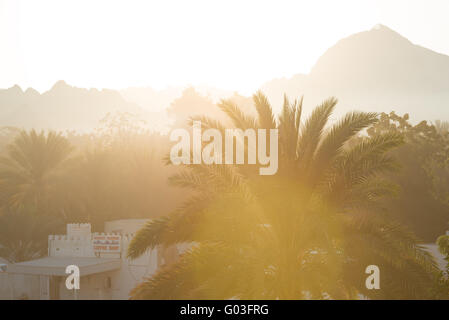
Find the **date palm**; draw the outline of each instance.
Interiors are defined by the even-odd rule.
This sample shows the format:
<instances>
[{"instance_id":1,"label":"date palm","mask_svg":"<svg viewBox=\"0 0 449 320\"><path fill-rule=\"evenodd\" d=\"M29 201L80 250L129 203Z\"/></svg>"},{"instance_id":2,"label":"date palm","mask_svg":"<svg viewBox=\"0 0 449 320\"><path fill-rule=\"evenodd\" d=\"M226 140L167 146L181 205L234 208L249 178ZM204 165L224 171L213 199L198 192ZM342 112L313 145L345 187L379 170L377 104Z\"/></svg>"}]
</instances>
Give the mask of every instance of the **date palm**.
<instances>
[{"instance_id":1,"label":"date palm","mask_svg":"<svg viewBox=\"0 0 449 320\"><path fill-rule=\"evenodd\" d=\"M51 192L54 191L57 179L61 171L67 163L72 152L73 148L67 139L60 134L53 132L46 134L43 131L38 133L34 130L28 131L21 131L12 144L7 146L7 155L0 158L0 200L2 205L17 209L19 209L29 206L36 208L40 211L44 211L48 209L47 204Z\"/></svg>"},{"instance_id":2,"label":"date palm","mask_svg":"<svg viewBox=\"0 0 449 320\"><path fill-rule=\"evenodd\" d=\"M0 257L12 263L30 260L39 258L47 254L48 240L48 235L63 231L59 227L62 223L53 217L38 215L31 211L23 210L19 212L8 210L0 215Z\"/></svg>"},{"instance_id":3,"label":"date palm","mask_svg":"<svg viewBox=\"0 0 449 320\"><path fill-rule=\"evenodd\" d=\"M193 190L194 194L182 207L166 216L151 221L138 232L129 247L128 256L134 259L149 249L183 243L191 244L190 249L181 255L177 262L165 265L153 276L136 287L131 293L132 299L226 299L230 298L253 299L350 299L364 296L372 298L411 298L428 297L436 266L431 256L424 250L411 232L389 218L382 206L382 198L395 192L395 186L382 178L382 172L397 170L398 165L387 152L403 143L402 135L387 133L349 143L363 130L377 121L376 113L350 112L338 122L330 126L329 119L337 103L336 99L330 98L315 108L309 117L302 122L302 100L290 103L286 97L277 122L266 97L261 92L253 96L258 118L246 115L232 102L223 100L219 105L238 128L279 129L279 170L275 176L259 176L258 166L244 165L189 165L169 179L173 184ZM365 267L373 264L379 266L382 273L381 290L365 290ZM198 117L191 120L202 120L202 126L224 130L221 124L205 117Z\"/></svg>"}]
</instances>

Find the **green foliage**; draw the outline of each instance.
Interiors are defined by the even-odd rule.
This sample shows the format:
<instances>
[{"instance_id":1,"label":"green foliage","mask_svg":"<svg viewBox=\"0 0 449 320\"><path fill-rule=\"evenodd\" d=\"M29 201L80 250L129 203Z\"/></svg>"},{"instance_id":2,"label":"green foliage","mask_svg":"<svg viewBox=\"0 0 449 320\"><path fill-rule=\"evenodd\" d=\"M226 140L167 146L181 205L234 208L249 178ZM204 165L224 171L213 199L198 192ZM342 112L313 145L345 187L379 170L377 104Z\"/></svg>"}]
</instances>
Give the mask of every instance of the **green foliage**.
<instances>
[{"instance_id":1,"label":"green foliage","mask_svg":"<svg viewBox=\"0 0 449 320\"><path fill-rule=\"evenodd\" d=\"M34 129L29 132L21 131L12 144L7 146L7 156L0 157L0 201L14 208L23 208L24 205L35 207L39 210L49 210L48 203L61 172L67 164L70 155L73 149L68 140L61 135L50 131L47 135L43 132L37 133Z\"/></svg>"},{"instance_id":2,"label":"green foliage","mask_svg":"<svg viewBox=\"0 0 449 320\"><path fill-rule=\"evenodd\" d=\"M133 298L264 298L268 299L329 298L353 299L365 295L371 298L447 298L447 272L438 274L433 260L406 226L410 226L420 236L433 241L437 235L446 231L449 193L449 150L447 124L440 122L411 125L407 116L352 112L331 126L328 122L337 102L334 98L325 101L304 121L302 99L291 102L286 96L277 120L266 97L259 91L253 98L255 113L249 113L238 106L249 101L237 96L219 103L224 115L210 118L204 110L212 104L206 100L199 114L191 116L191 120L201 120L203 128L216 128L222 131L231 123L240 128L279 128L279 169L276 176L263 176L251 165L221 166L194 165L177 168L164 166L161 156L168 152L169 137L145 130L145 125L129 114L108 115L94 134L23 131L3 127L0 135L0 256L12 262L34 259L46 253L48 234L62 233L66 222L91 222L95 230L101 231L105 220L154 217L137 235L130 246L129 256L134 259L150 248L185 243L192 245L177 263L166 265L152 278L138 286L132 293ZM364 268L370 264L378 264L382 271L382 291L364 291ZM184 108L181 98L175 109Z\"/></svg>"},{"instance_id":3,"label":"green foliage","mask_svg":"<svg viewBox=\"0 0 449 320\"><path fill-rule=\"evenodd\" d=\"M5 127L1 132L5 146L0 152L0 256L11 261L20 261L34 258L46 253L48 235L65 233L65 223L88 222L92 223L94 231L103 231L104 221L117 219L157 217L162 213L173 209L179 201L185 198L184 192L173 190L167 183L167 177L177 171L165 166L161 160L162 156L167 150L168 138L157 133L152 133L145 129L144 125L131 114L112 114L105 118L98 130L90 134L43 132L13 130Z\"/></svg>"},{"instance_id":4,"label":"green foliage","mask_svg":"<svg viewBox=\"0 0 449 320\"><path fill-rule=\"evenodd\" d=\"M383 174L397 171L398 164L388 153L404 143L402 134L387 132L355 141L354 137L377 121L376 113L350 113L333 126L328 127L328 120L337 102L333 97L325 101L301 124L302 100L292 103L286 98L279 118L276 123L266 98L258 92L254 97L258 117L254 120L238 110L236 105L223 100L221 107L237 127L242 126L263 128L276 126L279 130L279 170L275 176L260 176L250 165L222 166L191 165L170 179L173 184L191 190L193 196L171 214L151 221L138 233L130 245L128 255L135 259L148 249L180 243L190 243L191 247L176 263L166 265L154 276L136 287L131 293L132 299L226 299L231 298L254 299L283 299L326 298L349 299L358 298L362 294L371 298L430 298L433 294L437 269L432 257L421 246L414 234L389 216L382 205L387 197L398 190ZM382 271L382 291L365 291L365 267L371 264L377 264ZM208 126L213 128L214 122L209 121Z\"/></svg>"},{"instance_id":5,"label":"green foliage","mask_svg":"<svg viewBox=\"0 0 449 320\"><path fill-rule=\"evenodd\" d=\"M49 233L60 231L61 222L53 217L38 215L34 211L26 210L17 212L9 210L0 215L0 256L12 263L35 259L47 254L48 236Z\"/></svg>"},{"instance_id":6,"label":"green foliage","mask_svg":"<svg viewBox=\"0 0 449 320\"><path fill-rule=\"evenodd\" d=\"M449 254L449 236L445 235L438 237L437 242L436 242L438 246L439 252L446 257L446 259L448 258Z\"/></svg>"},{"instance_id":7,"label":"green foliage","mask_svg":"<svg viewBox=\"0 0 449 320\"><path fill-rule=\"evenodd\" d=\"M445 233L449 216L449 133L442 122L437 122L435 126L424 121L412 126L406 113L402 118L393 112L389 114L382 113L378 122L367 130L369 136L374 138L379 135L387 133L402 135L406 143L399 148L393 150L392 154L401 165L402 170L397 174L388 176L388 178L400 186L401 191L398 197L387 200L386 204L398 220L411 227L417 235L429 242L433 243L438 235Z\"/></svg>"}]
</instances>

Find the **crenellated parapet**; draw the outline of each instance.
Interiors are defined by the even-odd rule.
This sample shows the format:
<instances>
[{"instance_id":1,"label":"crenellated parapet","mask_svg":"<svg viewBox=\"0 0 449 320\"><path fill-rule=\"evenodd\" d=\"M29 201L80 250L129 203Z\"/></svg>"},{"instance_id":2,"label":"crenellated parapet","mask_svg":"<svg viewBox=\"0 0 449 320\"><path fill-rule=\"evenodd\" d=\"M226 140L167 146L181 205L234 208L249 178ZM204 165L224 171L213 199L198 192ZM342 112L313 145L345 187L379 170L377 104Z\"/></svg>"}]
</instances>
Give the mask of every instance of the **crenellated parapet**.
<instances>
[{"instance_id":1,"label":"crenellated parapet","mask_svg":"<svg viewBox=\"0 0 449 320\"><path fill-rule=\"evenodd\" d=\"M89 223L70 223L72 224L67 224L67 235L70 236L88 236L92 233L91 230L91 224Z\"/></svg>"},{"instance_id":2,"label":"crenellated parapet","mask_svg":"<svg viewBox=\"0 0 449 320\"><path fill-rule=\"evenodd\" d=\"M69 256L74 257L95 257L92 244L92 240L91 236L79 236L57 235L50 235L48 243L49 256L56 256L65 257Z\"/></svg>"},{"instance_id":3,"label":"crenellated parapet","mask_svg":"<svg viewBox=\"0 0 449 320\"><path fill-rule=\"evenodd\" d=\"M90 224L67 224L67 235L49 235L48 240L48 252L49 256L69 257L121 257L122 255L126 255L126 250L135 234L126 234L122 235L117 233L92 233Z\"/></svg>"}]
</instances>

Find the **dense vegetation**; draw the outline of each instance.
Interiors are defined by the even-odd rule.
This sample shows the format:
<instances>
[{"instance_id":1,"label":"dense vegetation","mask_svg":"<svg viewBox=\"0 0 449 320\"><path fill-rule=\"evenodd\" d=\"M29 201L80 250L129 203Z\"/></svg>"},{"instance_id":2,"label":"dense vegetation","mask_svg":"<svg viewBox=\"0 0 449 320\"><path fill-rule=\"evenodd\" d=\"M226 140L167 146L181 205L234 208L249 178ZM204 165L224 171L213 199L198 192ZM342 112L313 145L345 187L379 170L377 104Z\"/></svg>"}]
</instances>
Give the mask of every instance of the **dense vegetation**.
<instances>
[{"instance_id":1,"label":"dense vegetation","mask_svg":"<svg viewBox=\"0 0 449 320\"><path fill-rule=\"evenodd\" d=\"M12 262L33 259L46 253L47 234L64 232L65 224L71 222L91 222L95 230L100 231L107 220L129 218L156 218L140 231L130 248L130 258L136 257L149 248L185 242L196 243L177 262L166 266L152 279L141 284L132 293L133 298L358 298L361 294L374 298L424 298L441 297L441 286L445 285L432 259L421 246L422 241L431 242L446 231L449 218L449 136L447 124L422 122L416 125L411 124L407 115L350 112L336 123L328 123L337 101L328 99L306 118L302 111L302 101L289 102L286 98L280 115L276 116L266 98L258 92L252 100L239 96L220 103L218 108L208 99L189 89L168 109L176 118L175 125L185 125L192 102L202 107L190 116L208 126L223 129L222 124L248 128L279 128L279 172L274 176L260 176L255 166L189 166L180 168L165 165L163 160L171 144L167 135L148 131L143 123L128 114L108 115L93 133L38 131L4 127L0 133L0 256ZM364 268L370 264L381 265L384 277L381 293L364 291Z\"/></svg>"},{"instance_id":2,"label":"dense vegetation","mask_svg":"<svg viewBox=\"0 0 449 320\"><path fill-rule=\"evenodd\" d=\"M103 231L103 225L106 220L129 218L151 218L171 210L183 196L180 192L168 186L166 178L171 174L172 169L164 165L161 158L168 148L168 137L144 130L132 116L127 114L108 117L95 133L85 134L26 131L8 130L3 139L8 142L2 149L0 161L0 255L11 261L27 260L46 252L48 234L64 234L65 223L82 222L91 222L95 231Z\"/></svg>"},{"instance_id":3,"label":"dense vegetation","mask_svg":"<svg viewBox=\"0 0 449 320\"><path fill-rule=\"evenodd\" d=\"M273 176L260 176L253 166L187 165L185 170L169 178L172 183L192 190L194 194L189 200L170 214L150 222L137 234L130 246L129 256L134 259L150 248L188 242L194 244L176 263L168 264L153 277L134 289L131 296L136 299L234 298L253 299L356 298L362 295L372 298L428 298L434 296L434 284L438 270L431 256L420 246L420 242L407 227L397 222L389 212L384 199L395 194L398 188L387 176L399 170L399 163L389 153L404 144L405 136L397 130L382 129L384 114L379 122L377 114L355 112L349 113L336 123L328 127L328 122L337 102L332 98L317 106L306 120L302 120L302 100L290 103L287 98L277 121L265 96L259 93L254 96L254 103L258 114L256 118L246 115L231 101L222 101L219 108L230 117L236 128L279 129L279 172ZM364 267L375 263L384 271L383 287L381 291L367 291L364 285ZM211 119L199 117L206 126L222 130L223 126ZM369 136L359 135L364 129L368 129Z\"/></svg>"}]
</instances>

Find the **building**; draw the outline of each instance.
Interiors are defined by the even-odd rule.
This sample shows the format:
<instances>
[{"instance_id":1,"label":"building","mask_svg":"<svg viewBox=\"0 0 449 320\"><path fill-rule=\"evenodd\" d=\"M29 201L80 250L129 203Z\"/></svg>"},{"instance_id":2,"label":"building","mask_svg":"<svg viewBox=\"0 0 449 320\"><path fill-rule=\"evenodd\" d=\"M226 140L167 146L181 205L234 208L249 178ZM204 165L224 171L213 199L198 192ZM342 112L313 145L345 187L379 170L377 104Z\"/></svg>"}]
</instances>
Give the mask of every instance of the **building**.
<instances>
[{"instance_id":1,"label":"building","mask_svg":"<svg viewBox=\"0 0 449 320\"><path fill-rule=\"evenodd\" d=\"M163 251L159 248L147 252L137 259L131 260L126 259L128 246L134 235L148 220L142 219L128 219L105 222L104 233L91 233L91 224L67 224L67 235L48 235L48 257L12 264L0 257L0 299L87 299L91 300L102 299L128 299L130 291L147 277L151 276L157 271L158 267L177 258L178 253L185 250L188 246L180 245ZM79 267L80 273L80 290L67 290L65 283L68 274L64 271L68 265L75 265ZM433 255L440 269L445 270L447 263L435 244L425 244L426 250Z\"/></svg>"},{"instance_id":2,"label":"building","mask_svg":"<svg viewBox=\"0 0 449 320\"><path fill-rule=\"evenodd\" d=\"M34 260L12 264L8 264L4 260L1 264L6 264L6 272L0 273L0 299L128 299L130 290L145 278L154 274L158 267L171 258L176 258L177 252L176 247L162 253L156 249L149 251L137 259L131 260L126 259L128 246L136 231L140 229L148 220L142 219L113 220L105 223L104 233L91 233L91 224L67 224L67 235L50 235L48 241L48 256ZM79 267L80 273L80 290L67 290L65 283L67 276L66 267L70 265L75 265Z\"/></svg>"}]
</instances>

